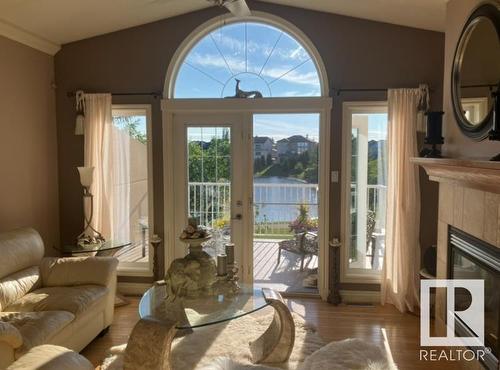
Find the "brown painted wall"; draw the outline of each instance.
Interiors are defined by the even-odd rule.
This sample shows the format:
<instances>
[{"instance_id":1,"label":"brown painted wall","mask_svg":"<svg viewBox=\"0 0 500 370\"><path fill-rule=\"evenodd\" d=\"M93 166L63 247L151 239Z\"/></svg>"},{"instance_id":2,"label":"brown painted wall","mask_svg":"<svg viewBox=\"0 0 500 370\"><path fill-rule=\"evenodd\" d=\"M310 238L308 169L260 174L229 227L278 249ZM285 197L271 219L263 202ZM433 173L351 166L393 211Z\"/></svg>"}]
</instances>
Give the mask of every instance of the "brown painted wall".
<instances>
[{"instance_id":1,"label":"brown painted wall","mask_svg":"<svg viewBox=\"0 0 500 370\"><path fill-rule=\"evenodd\" d=\"M458 126L454 117L451 99L451 78L453 59L456 47L465 22L476 7L484 1L481 0L450 0L447 4L447 14L445 44L444 100L443 103L445 114L444 124L445 142L443 149L445 155L451 157L488 158L492 157L500 152L500 142L495 142L486 140L481 142L476 142L463 135Z\"/></svg>"},{"instance_id":2,"label":"brown painted wall","mask_svg":"<svg viewBox=\"0 0 500 370\"><path fill-rule=\"evenodd\" d=\"M56 56L57 106L60 187L61 237L64 242L70 240L78 233L82 217L82 209L77 175L74 167L83 163L83 139L73 135L74 108L72 99L66 98L66 92L81 88L87 91L133 92L162 90L168 65L179 44L200 24L221 13L216 7L65 45ZM430 84L433 89L432 100L433 109L441 109L442 93L444 34L440 33L415 29L336 15L258 2L250 2L250 8L279 16L293 23L309 37L318 50L326 67L331 88L362 88L415 87L422 82ZM124 98L114 97L114 103L152 103L154 164L155 220L155 229L160 235L163 231L162 151L160 102L151 98L131 97ZM332 169L341 169L341 135L342 101L386 100L386 93L360 93L334 95L331 136L332 150L331 157ZM338 236L340 232L340 184L332 184L330 237ZM435 243L437 214L433 209L428 210L423 206L423 240L425 244ZM425 185L424 197L436 198L437 191L434 186Z\"/></svg>"},{"instance_id":3,"label":"brown painted wall","mask_svg":"<svg viewBox=\"0 0 500 370\"><path fill-rule=\"evenodd\" d=\"M47 254L53 254L52 246L59 242L57 150L55 109L55 95L51 85L54 79L54 61L53 57L0 36L0 174L0 232L26 226L35 227L41 234L46 246Z\"/></svg>"}]
</instances>

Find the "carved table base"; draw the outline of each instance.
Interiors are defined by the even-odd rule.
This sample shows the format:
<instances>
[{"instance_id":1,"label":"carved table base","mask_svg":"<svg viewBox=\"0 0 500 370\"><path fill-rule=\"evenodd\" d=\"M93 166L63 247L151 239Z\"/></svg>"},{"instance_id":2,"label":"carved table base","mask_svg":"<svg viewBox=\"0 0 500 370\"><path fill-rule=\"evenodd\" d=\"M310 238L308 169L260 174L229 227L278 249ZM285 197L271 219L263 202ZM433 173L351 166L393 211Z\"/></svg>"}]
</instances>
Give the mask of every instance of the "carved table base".
<instances>
[{"instance_id":1,"label":"carved table base","mask_svg":"<svg viewBox=\"0 0 500 370\"><path fill-rule=\"evenodd\" d=\"M183 306L175 304L168 307L171 311L160 319L149 316L142 318L136 325L131 334L125 351L124 362L124 370L148 370L152 369L171 370L170 355L172 342L176 334L186 334L192 332L183 330L177 331L176 326L182 319L178 312ZM263 288L262 292L267 303L275 309L273 321L265 332L256 341L249 343L253 363L280 363L288 360L293 349L295 338L295 326L291 313L279 293L271 289Z\"/></svg>"},{"instance_id":2,"label":"carved table base","mask_svg":"<svg viewBox=\"0 0 500 370\"><path fill-rule=\"evenodd\" d=\"M257 363L280 363L288 360L293 349L295 338L295 325L291 314L287 306L279 293L271 289L263 288L264 299L275 309L273 320L267 330L255 341L250 343L250 348L252 356L252 362Z\"/></svg>"},{"instance_id":3,"label":"carved table base","mask_svg":"<svg viewBox=\"0 0 500 370\"><path fill-rule=\"evenodd\" d=\"M176 322L172 321L156 319L150 316L146 316L139 321L135 326L131 334L125 351L124 364L124 370L149 370L154 369L171 370L170 357L171 345L176 332Z\"/></svg>"}]
</instances>

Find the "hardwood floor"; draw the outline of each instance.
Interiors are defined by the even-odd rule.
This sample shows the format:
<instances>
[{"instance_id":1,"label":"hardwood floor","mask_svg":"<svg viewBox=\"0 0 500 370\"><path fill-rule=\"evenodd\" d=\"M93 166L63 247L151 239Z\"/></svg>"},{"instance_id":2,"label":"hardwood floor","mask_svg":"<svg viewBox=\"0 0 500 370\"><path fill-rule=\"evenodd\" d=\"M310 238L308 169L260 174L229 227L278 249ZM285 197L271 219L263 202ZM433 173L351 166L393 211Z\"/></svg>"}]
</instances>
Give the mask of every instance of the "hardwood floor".
<instances>
[{"instance_id":1,"label":"hardwood floor","mask_svg":"<svg viewBox=\"0 0 500 370\"><path fill-rule=\"evenodd\" d=\"M402 314L391 306L356 306L346 305L334 306L316 299L296 298L291 298L287 300L289 308L300 315L310 324L316 327L321 337L327 342L356 337L389 349L397 366L402 370L424 369L428 370L437 369L466 369L465 364L457 362L437 361L438 362L419 361L419 317L408 314ZM130 297L130 304L116 309L114 322L109 331L104 337L96 339L83 350L82 354L86 357L97 367L105 356L107 350L112 346L126 343L128 336L138 319L138 297Z\"/></svg>"}]
</instances>

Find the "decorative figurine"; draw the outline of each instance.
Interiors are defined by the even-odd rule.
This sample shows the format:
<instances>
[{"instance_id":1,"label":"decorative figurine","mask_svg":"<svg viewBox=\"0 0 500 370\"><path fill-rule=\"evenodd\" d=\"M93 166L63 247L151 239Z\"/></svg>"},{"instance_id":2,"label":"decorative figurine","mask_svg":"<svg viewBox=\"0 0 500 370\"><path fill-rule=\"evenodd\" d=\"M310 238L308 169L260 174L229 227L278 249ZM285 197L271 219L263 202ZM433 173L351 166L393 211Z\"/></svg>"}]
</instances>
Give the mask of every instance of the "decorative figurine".
<instances>
[{"instance_id":1,"label":"decorative figurine","mask_svg":"<svg viewBox=\"0 0 500 370\"><path fill-rule=\"evenodd\" d=\"M244 98L242 99L249 98L262 98L263 96L261 92L256 90L252 91L245 91L240 89L240 84L241 80L235 78L236 83L235 90L235 95L226 97L224 98Z\"/></svg>"}]
</instances>

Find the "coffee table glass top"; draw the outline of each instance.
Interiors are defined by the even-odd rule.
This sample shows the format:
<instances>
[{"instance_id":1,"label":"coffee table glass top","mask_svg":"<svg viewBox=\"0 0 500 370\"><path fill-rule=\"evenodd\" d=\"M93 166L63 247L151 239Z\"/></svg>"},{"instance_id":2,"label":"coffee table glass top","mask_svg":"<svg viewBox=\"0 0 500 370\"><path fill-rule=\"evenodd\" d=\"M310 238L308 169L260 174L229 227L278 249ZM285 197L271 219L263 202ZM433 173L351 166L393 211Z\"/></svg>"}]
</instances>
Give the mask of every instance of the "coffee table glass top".
<instances>
[{"instance_id":1,"label":"coffee table glass top","mask_svg":"<svg viewBox=\"0 0 500 370\"><path fill-rule=\"evenodd\" d=\"M261 289L256 289L251 285L239 284L241 288L237 294L223 294L205 295L198 298L178 298L174 301L167 299L166 287L163 285L155 285L146 292L141 299L139 306L139 313L141 318L148 316L161 320L176 320L176 329L191 329L223 322L241 317L259 310L269 305L266 301Z\"/></svg>"},{"instance_id":2,"label":"coffee table glass top","mask_svg":"<svg viewBox=\"0 0 500 370\"><path fill-rule=\"evenodd\" d=\"M100 243L80 245L75 243L74 245L64 245L60 247L55 248L64 254L77 254L81 253L102 252L109 251L126 247L132 244L129 242L125 242L110 240Z\"/></svg>"}]
</instances>

